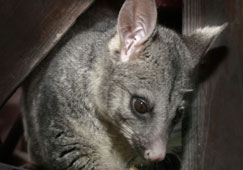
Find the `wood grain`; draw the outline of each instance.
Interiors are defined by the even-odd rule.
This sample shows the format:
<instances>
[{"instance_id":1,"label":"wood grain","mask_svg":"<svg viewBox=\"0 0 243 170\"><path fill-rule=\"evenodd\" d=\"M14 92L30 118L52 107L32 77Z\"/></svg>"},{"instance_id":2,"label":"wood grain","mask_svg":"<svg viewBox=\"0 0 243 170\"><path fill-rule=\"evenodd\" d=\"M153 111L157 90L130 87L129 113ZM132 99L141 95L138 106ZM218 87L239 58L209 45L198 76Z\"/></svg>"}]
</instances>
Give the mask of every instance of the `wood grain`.
<instances>
[{"instance_id":1,"label":"wood grain","mask_svg":"<svg viewBox=\"0 0 243 170\"><path fill-rule=\"evenodd\" d=\"M213 0L193 0L184 0L184 14L183 31L186 35L198 27L209 25L220 25L228 21L229 25L228 28L216 42L214 47L225 47L210 54L211 60L222 58L220 65L214 63L214 66L218 65L209 77L201 84L195 104L195 111L194 113L197 117L198 132L197 133L196 142L191 143L191 148L196 148L196 152L191 155L192 160L188 158L187 170L243 170L243 164L242 160L243 156L243 148L242 144L243 138L243 82L243 32L243 1L237 0L225 0L221 1ZM198 15L189 11L197 11ZM209 68L205 66L202 68L206 69ZM196 5L194 4L200 4L201 6ZM210 64L210 57L208 61Z\"/></svg>"},{"instance_id":2,"label":"wood grain","mask_svg":"<svg viewBox=\"0 0 243 170\"><path fill-rule=\"evenodd\" d=\"M78 16L94 1L92 0L35 0L1 0L0 3L0 73L0 108L23 80L47 54L67 30L75 21Z\"/></svg>"}]
</instances>

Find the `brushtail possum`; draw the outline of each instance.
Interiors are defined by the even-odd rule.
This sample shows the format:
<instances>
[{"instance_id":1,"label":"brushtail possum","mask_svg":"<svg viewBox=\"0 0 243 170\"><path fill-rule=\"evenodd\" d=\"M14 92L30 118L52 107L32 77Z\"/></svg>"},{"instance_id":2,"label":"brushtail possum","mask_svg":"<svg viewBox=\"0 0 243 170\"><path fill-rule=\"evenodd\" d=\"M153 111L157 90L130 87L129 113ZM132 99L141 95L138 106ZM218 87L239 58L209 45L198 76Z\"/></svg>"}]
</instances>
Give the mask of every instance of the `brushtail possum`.
<instances>
[{"instance_id":1,"label":"brushtail possum","mask_svg":"<svg viewBox=\"0 0 243 170\"><path fill-rule=\"evenodd\" d=\"M164 161L170 142L170 137L188 103L184 96L196 88L197 67L200 60L214 40L222 31L226 25L215 27L208 27L197 30L189 36L182 36L169 29L157 24L157 12L155 0L126 0L123 5L117 17L114 11L107 9L93 7L80 17L78 22L61 41L49 55L31 75L25 83L24 88L22 113L24 118L25 134L28 144L31 161L41 169L51 170L127 170L134 166L143 169L143 165L152 169L153 162Z\"/></svg>"}]
</instances>

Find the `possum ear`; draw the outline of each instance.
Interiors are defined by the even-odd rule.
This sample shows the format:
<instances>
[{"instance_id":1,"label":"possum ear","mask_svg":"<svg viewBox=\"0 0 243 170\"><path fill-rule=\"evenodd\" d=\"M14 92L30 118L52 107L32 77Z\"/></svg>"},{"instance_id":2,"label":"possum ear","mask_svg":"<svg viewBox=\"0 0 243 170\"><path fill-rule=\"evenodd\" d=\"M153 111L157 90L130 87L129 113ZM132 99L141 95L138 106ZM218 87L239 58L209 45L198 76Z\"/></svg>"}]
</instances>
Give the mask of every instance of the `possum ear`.
<instances>
[{"instance_id":1,"label":"possum ear","mask_svg":"<svg viewBox=\"0 0 243 170\"><path fill-rule=\"evenodd\" d=\"M155 0L126 0L121 9L118 18L118 33L120 37L120 50L121 58L120 58L122 62L126 62L130 60L131 55L138 52L142 49L144 44L149 38L152 34L156 26L157 17L157 13L156 4Z\"/></svg>"},{"instance_id":2,"label":"possum ear","mask_svg":"<svg viewBox=\"0 0 243 170\"><path fill-rule=\"evenodd\" d=\"M197 64L200 60L200 58L206 54L213 44L214 42L228 25L226 22L225 24L224 24L220 26L213 26L211 27L207 26L203 28L196 29L192 34L183 37L186 44L191 53L193 58L192 60L194 61L193 63Z\"/></svg>"}]
</instances>

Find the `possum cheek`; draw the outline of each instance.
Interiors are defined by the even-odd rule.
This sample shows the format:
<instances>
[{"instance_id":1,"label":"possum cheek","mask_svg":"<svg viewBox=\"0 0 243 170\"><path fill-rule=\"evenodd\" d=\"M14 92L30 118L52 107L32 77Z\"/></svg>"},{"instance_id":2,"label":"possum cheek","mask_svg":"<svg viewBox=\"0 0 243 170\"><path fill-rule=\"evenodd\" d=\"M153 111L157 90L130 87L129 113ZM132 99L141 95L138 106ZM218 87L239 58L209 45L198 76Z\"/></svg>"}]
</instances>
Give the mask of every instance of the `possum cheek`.
<instances>
[{"instance_id":1,"label":"possum cheek","mask_svg":"<svg viewBox=\"0 0 243 170\"><path fill-rule=\"evenodd\" d=\"M129 125L124 124L120 126L123 128L120 128L121 132L125 138L126 140L127 138L127 140L131 146L132 144L132 137L134 133L132 129L130 128L132 127L127 126Z\"/></svg>"}]
</instances>

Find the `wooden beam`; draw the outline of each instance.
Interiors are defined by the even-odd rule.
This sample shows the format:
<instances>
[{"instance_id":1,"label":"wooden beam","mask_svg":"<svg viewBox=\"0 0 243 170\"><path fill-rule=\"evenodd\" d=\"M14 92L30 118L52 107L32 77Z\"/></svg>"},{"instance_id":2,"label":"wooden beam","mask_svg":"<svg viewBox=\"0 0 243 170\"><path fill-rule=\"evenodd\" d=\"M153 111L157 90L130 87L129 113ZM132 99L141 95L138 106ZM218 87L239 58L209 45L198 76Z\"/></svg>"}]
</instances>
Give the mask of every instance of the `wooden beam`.
<instances>
[{"instance_id":1,"label":"wooden beam","mask_svg":"<svg viewBox=\"0 0 243 170\"><path fill-rule=\"evenodd\" d=\"M18 0L20 1L12 0L0 1L0 75L0 108L24 79L47 54L62 36L75 21L78 16L94 1L92 0L51 0L53 1L45 0Z\"/></svg>"},{"instance_id":2,"label":"wooden beam","mask_svg":"<svg viewBox=\"0 0 243 170\"><path fill-rule=\"evenodd\" d=\"M242 46L243 42L243 36L242 32L243 28L243 1L237 0L227 0L223 1L211 0L184 0L183 33L188 34L199 27L208 26L218 26L228 21L229 25L227 29L214 45L214 47L219 47L209 53L206 62L201 67L205 72L212 73L201 83L195 103L193 115L195 119L194 125L197 131L196 135L188 145L189 151L188 155L184 164L184 170L226 170L231 169L238 170L243 169L242 159L243 157L243 148L242 144L243 138L243 125L242 127L243 114L243 50Z\"/></svg>"}]
</instances>

